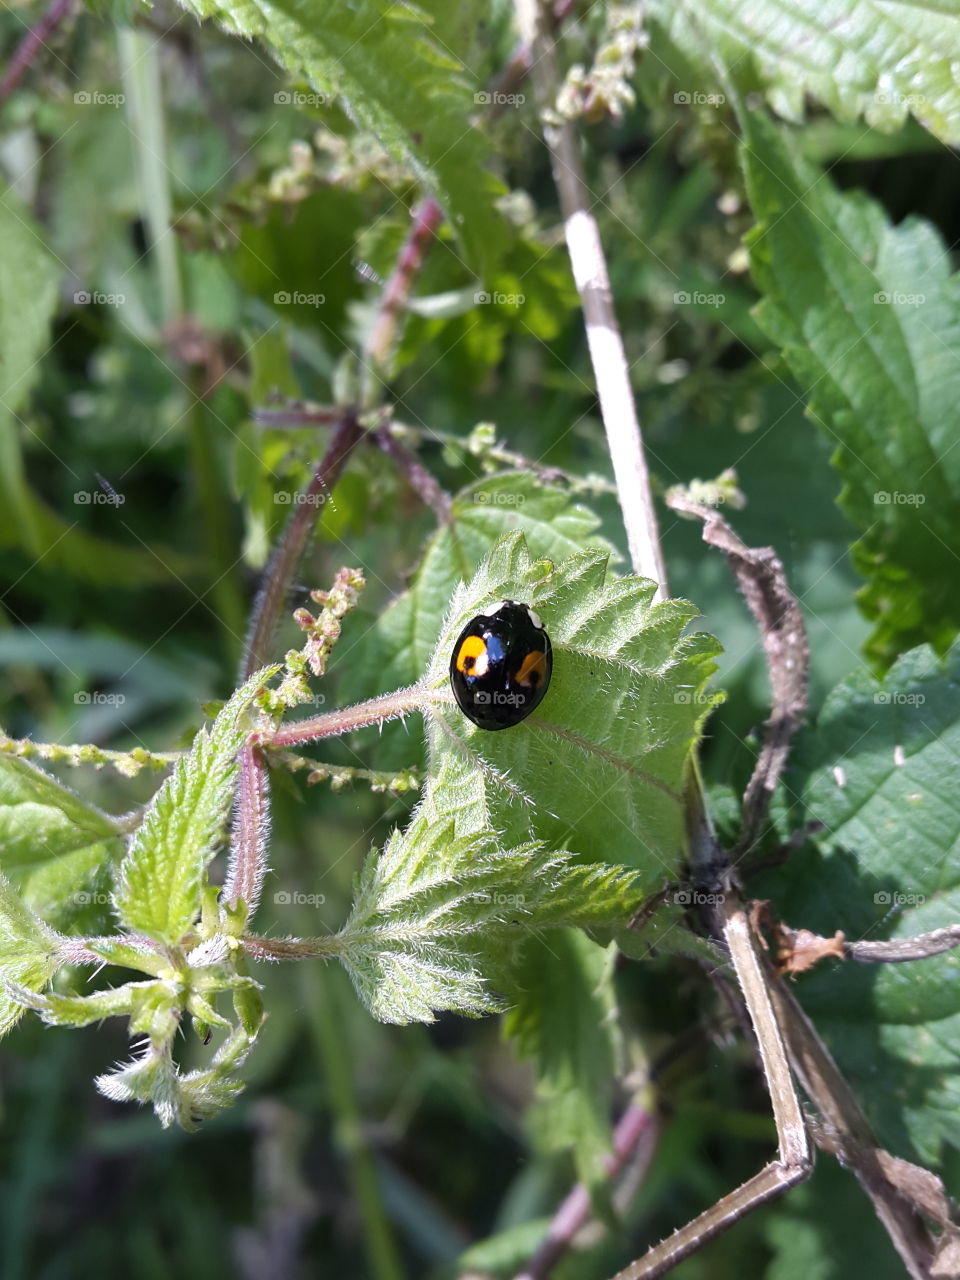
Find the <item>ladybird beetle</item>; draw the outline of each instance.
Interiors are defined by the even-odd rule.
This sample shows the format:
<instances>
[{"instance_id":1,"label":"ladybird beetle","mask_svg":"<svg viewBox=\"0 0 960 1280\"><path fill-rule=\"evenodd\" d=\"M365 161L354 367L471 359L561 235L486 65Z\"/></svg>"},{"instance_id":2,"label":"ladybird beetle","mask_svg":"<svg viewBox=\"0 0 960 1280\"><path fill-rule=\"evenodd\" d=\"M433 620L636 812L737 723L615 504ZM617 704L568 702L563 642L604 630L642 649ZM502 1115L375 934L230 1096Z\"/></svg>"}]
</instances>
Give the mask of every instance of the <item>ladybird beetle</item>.
<instances>
[{"instance_id":1,"label":"ladybird beetle","mask_svg":"<svg viewBox=\"0 0 960 1280\"><path fill-rule=\"evenodd\" d=\"M533 711L546 693L552 674L552 646L539 616L526 604L505 599L484 613L477 615L463 629L454 646L450 664L450 681L457 704L468 718L482 729L493 731L515 726Z\"/></svg>"}]
</instances>

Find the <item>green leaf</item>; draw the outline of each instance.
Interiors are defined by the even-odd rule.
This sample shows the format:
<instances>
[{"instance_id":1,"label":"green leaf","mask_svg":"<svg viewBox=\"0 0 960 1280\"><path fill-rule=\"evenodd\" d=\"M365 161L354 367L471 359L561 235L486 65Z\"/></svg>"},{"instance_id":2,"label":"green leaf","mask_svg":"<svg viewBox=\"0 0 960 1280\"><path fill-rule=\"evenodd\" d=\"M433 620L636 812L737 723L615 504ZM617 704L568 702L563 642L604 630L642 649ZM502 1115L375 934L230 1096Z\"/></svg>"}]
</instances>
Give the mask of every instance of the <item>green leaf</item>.
<instances>
[{"instance_id":1,"label":"green leaf","mask_svg":"<svg viewBox=\"0 0 960 1280\"><path fill-rule=\"evenodd\" d=\"M408 829L392 837L381 859L367 862L352 915L340 936L338 951L366 1003L378 1017L392 1021L428 1020L437 1008L478 1014L500 1003L486 985L490 972L509 973L510 940L523 941L531 929L577 925L588 928L623 920L640 893L675 874L685 852L683 792L690 752L709 705L702 693L718 645L703 633L681 636L696 610L681 601L653 605L654 583L632 577L607 582L607 553L586 551L557 565L532 560L522 533L501 537L472 580L457 590L424 682L436 698L428 704L429 782ZM529 601L543 618L554 645L554 681L537 712L507 732L487 733L470 724L449 697L448 663L455 636L469 617L503 596ZM638 868L627 880L611 859ZM571 866L569 850L589 862Z\"/></svg>"},{"instance_id":2,"label":"green leaf","mask_svg":"<svg viewBox=\"0 0 960 1280\"><path fill-rule=\"evenodd\" d=\"M24 405L39 376L41 360L49 345L50 325L56 305L60 271L28 211L10 191L0 193L0 493L5 507L5 525L26 550L37 556L42 550L35 525L34 512L26 484L17 415Z\"/></svg>"},{"instance_id":3,"label":"green leaf","mask_svg":"<svg viewBox=\"0 0 960 1280\"><path fill-rule=\"evenodd\" d=\"M348 697L369 696L369 673L374 672L379 693L419 680L432 654L458 581L471 576L499 536L511 530L523 531L535 553L559 561L589 547L613 552L611 545L597 534L599 517L559 487L546 485L530 472L517 472L486 477L458 492L452 502L449 518L429 540L413 583L379 618L350 660L356 674L345 673L345 692Z\"/></svg>"},{"instance_id":4,"label":"green leaf","mask_svg":"<svg viewBox=\"0 0 960 1280\"><path fill-rule=\"evenodd\" d=\"M960 399L960 288L938 235L929 225L912 220L893 228L879 207L860 193L839 194L820 172L800 159L784 134L753 112L745 118L743 158L749 194L758 222L749 239L754 276L765 297L756 312L760 324L782 349L785 360L809 398L808 415L837 447L833 460L845 483L838 502L863 535L852 551L856 568L869 581L860 598L865 613L877 623L868 647L873 657L888 663L901 651L926 640L943 651L960 629L960 596L955 589L955 568L960 551L960 453L955 449Z\"/></svg>"},{"instance_id":5,"label":"green leaf","mask_svg":"<svg viewBox=\"0 0 960 1280\"><path fill-rule=\"evenodd\" d=\"M277 315L296 324L318 327L325 338L341 331L347 302L361 294L352 260L355 226L362 219L361 205L353 193L330 187L291 206L273 203L262 218L241 225L233 262L237 275L246 288L276 310Z\"/></svg>"},{"instance_id":6,"label":"green leaf","mask_svg":"<svg viewBox=\"0 0 960 1280\"><path fill-rule=\"evenodd\" d=\"M613 860L636 869L645 893L675 877L687 850L683 795L691 750L713 701L703 692L720 646L705 632L684 633L698 612L690 603L678 599L654 604L655 583L634 577L608 579L608 555L602 551L584 551L554 566L533 561L522 533L501 537L470 583L457 589L427 672L427 687L449 697L449 661L455 638L468 620L492 602L506 597L530 603L542 618L554 647L552 685L535 713L507 732L489 733L471 724L451 700L435 703L428 726L430 769L444 780L430 789L430 806L441 816L455 820L458 835L489 826L509 845L537 839L598 862Z\"/></svg>"},{"instance_id":7,"label":"green leaf","mask_svg":"<svg viewBox=\"0 0 960 1280\"><path fill-rule=\"evenodd\" d=\"M824 823L825 830L776 875L765 877L756 887L793 928L805 927L827 936L842 928L850 940L909 937L956 922L960 908L960 811L956 804L956 764L960 749L960 648L958 644L940 661L927 646L904 655L881 682L861 672L841 683L827 699L816 724L800 738L795 764L804 809L790 814L791 827L809 819ZM924 1163L937 1161L944 1140L960 1144L960 952L954 951L918 962L880 965L833 962L801 978L800 993L876 1125L882 1143L908 1158L919 1153Z\"/></svg>"},{"instance_id":8,"label":"green leaf","mask_svg":"<svg viewBox=\"0 0 960 1280\"><path fill-rule=\"evenodd\" d=\"M176 945L198 917L206 868L216 852L232 804L235 759L249 729L244 714L257 691L277 668L267 668L256 674L235 693L211 726L198 732L189 755L179 759L174 771L155 795L119 869L115 905L125 927Z\"/></svg>"},{"instance_id":9,"label":"green leaf","mask_svg":"<svg viewBox=\"0 0 960 1280\"><path fill-rule=\"evenodd\" d=\"M104 871L121 854L121 822L91 806L51 776L25 760L5 755L0 756L0 868L18 887L26 904L50 925L62 931L95 931L105 926L108 917L109 893Z\"/></svg>"},{"instance_id":10,"label":"green leaf","mask_svg":"<svg viewBox=\"0 0 960 1280\"><path fill-rule=\"evenodd\" d=\"M489 983L490 972L499 972L534 930L579 923L587 924L627 913L638 900L631 878L619 868L575 866L566 852L552 853L535 844L504 850L490 830L456 838L452 823L438 821L427 794L420 812L403 833L394 833L381 855L372 852L363 868L352 913L337 937L337 952L363 1001L378 1019L389 1022L433 1021L436 1011L451 1010L470 1017L499 1009L503 1002Z\"/></svg>"},{"instance_id":11,"label":"green leaf","mask_svg":"<svg viewBox=\"0 0 960 1280\"><path fill-rule=\"evenodd\" d=\"M654 0L647 12L655 28L651 51L679 74L674 50L683 62L683 75L699 77L683 85L690 103L695 93L720 93L732 77L743 90L764 89L776 110L793 121L803 120L806 95L815 98L843 122L863 117L869 125L891 132L899 128L910 112L945 143L960 142L960 93L954 68L960 55L960 14L948 6L932 7L921 0L804 0L786 5L773 0L754 0L748 7L734 0L687 0L678 6L667 0Z\"/></svg>"},{"instance_id":12,"label":"green leaf","mask_svg":"<svg viewBox=\"0 0 960 1280\"><path fill-rule=\"evenodd\" d=\"M596 1191L605 1178L603 1159L610 1154L610 1116L612 1112L612 1083L616 1075L620 1045L616 1019L612 962L616 948L600 948L579 931L563 930L528 942L507 993L512 1002L503 1029L515 1039L520 1054L534 1061L538 1085L535 1124L542 1146L549 1151L572 1150L579 1179Z\"/></svg>"},{"instance_id":13,"label":"green leaf","mask_svg":"<svg viewBox=\"0 0 960 1280\"><path fill-rule=\"evenodd\" d=\"M23 1013L26 1006L20 996L25 994L28 999L43 988L60 966L60 938L26 907L7 878L0 874L0 980L5 988L0 994L0 1035L9 1030Z\"/></svg>"},{"instance_id":14,"label":"green leaf","mask_svg":"<svg viewBox=\"0 0 960 1280\"><path fill-rule=\"evenodd\" d=\"M123 826L118 820L89 805L72 791L28 761L0 754L0 866L7 876L17 878L41 865L75 851L117 836Z\"/></svg>"},{"instance_id":15,"label":"green leaf","mask_svg":"<svg viewBox=\"0 0 960 1280\"><path fill-rule=\"evenodd\" d=\"M503 225L493 201L504 189L486 169L490 148L472 122L476 85L466 73L457 47L461 43L450 22L449 8L439 0L400 4L387 0L359 0L349 5L325 5L312 0L180 0L184 7L201 17L213 17L238 35L261 37L291 74L308 80L320 93L335 99L358 125L372 133L392 155L405 162L444 208L461 241L467 262L481 279L503 236ZM461 30L484 18L484 7L474 0L465 14L458 5L457 22Z\"/></svg>"}]
</instances>

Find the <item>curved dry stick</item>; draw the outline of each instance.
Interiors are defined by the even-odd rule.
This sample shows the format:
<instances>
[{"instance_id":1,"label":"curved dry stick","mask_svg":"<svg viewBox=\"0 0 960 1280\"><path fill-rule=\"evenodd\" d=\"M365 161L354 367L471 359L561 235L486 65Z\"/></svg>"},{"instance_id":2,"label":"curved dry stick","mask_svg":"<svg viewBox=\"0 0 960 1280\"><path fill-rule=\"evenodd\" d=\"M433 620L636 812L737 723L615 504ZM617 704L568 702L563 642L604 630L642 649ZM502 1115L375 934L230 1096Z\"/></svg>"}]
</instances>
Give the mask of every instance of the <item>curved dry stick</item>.
<instances>
[{"instance_id":1,"label":"curved dry stick","mask_svg":"<svg viewBox=\"0 0 960 1280\"><path fill-rule=\"evenodd\" d=\"M703 540L724 552L760 632L768 668L772 699L771 713L765 725L764 742L743 798L741 830L732 856L734 863L749 852L762 833L772 797L783 770L792 741L808 708L809 647L802 612L788 585L782 564L772 547L748 548L724 519L714 509L674 493L665 499L671 508L703 520Z\"/></svg>"},{"instance_id":2,"label":"curved dry stick","mask_svg":"<svg viewBox=\"0 0 960 1280\"><path fill-rule=\"evenodd\" d=\"M960 946L960 924L942 928L909 938L878 941L845 942L843 949L847 958L864 963L896 963L926 959Z\"/></svg>"}]
</instances>

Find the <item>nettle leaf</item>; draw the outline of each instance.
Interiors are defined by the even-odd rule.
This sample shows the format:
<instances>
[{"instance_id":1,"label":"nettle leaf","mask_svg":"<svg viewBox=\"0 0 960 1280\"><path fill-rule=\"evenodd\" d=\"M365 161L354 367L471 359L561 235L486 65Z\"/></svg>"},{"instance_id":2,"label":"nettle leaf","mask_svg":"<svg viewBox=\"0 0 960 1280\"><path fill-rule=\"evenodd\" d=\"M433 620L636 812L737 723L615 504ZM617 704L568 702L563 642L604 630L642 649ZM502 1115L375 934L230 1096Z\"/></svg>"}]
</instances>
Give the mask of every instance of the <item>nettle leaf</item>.
<instances>
[{"instance_id":1,"label":"nettle leaf","mask_svg":"<svg viewBox=\"0 0 960 1280\"><path fill-rule=\"evenodd\" d=\"M710 704L702 691L720 647L710 635L683 633L697 612L683 600L653 604L655 584L638 578L609 579L606 550L584 550L558 564L533 560L522 532L501 537L470 581L456 589L424 680L437 697L426 710L430 777L414 817L363 870L353 914L338 939L338 953L365 1002L378 1017L391 1021L429 1020L438 1008L476 1014L512 1004L510 1027L538 1070L544 1128L552 1133L555 1146L574 1148L581 1177L596 1187L609 1141L607 1090L617 1046L610 967L605 950L585 937L572 937L569 926L600 930L628 919L643 895L677 873L685 854L683 798L690 753ZM490 734L472 725L449 698L448 664L455 637L469 617L503 596L529 602L541 616L554 644L553 682L536 712L508 731Z\"/></svg>"},{"instance_id":2,"label":"nettle leaf","mask_svg":"<svg viewBox=\"0 0 960 1280\"><path fill-rule=\"evenodd\" d=\"M821 821L826 828L779 872L750 887L773 899L779 915L793 927L805 927L827 936L842 928L850 940L907 937L956 922L960 911L960 811L956 803L957 762L960 757L960 643L941 660L926 646L904 655L881 682L861 672L842 682L828 698L816 722L799 740L794 766L803 811L790 813L791 827L809 819ZM960 1144L960 952L952 952L913 963L870 965L849 962L822 965L800 980L800 994L876 1124L881 1142L905 1156L937 1162L943 1140Z\"/></svg>"},{"instance_id":3,"label":"nettle leaf","mask_svg":"<svg viewBox=\"0 0 960 1280\"><path fill-rule=\"evenodd\" d=\"M816 98L840 120L851 121L863 116L868 124L888 132L898 129L910 113L945 143L960 141L960 92L954 68L960 55L960 14L912 0L804 0L786 5L773 0L755 0L748 7L734 0L687 0L678 6L666 0L654 0L646 12L654 27L653 53L680 75L673 49L684 63L683 74L699 76L699 82L683 85L694 103L694 94L718 92L718 65L745 89L763 88L777 112L792 120L803 121L806 95Z\"/></svg>"},{"instance_id":4,"label":"nettle leaf","mask_svg":"<svg viewBox=\"0 0 960 1280\"><path fill-rule=\"evenodd\" d=\"M489 974L503 969L534 930L604 921L627 912L639 899L631 876L618 867L576 866L567 852L552 853L537 843L504 850L491 830L457 837L452 822L438 819L429 789L420 810L405 832L393 834L382 854L371 853L360 876L353 912L338 936L338 953L359 994L375 1016L386 1022L434 1021L435 1011L450 1010L475 1016L503 1007L503 1001L489 982Z\"/></svg>"},{"instance_id":5,"label":"nettle leaf","mask_svg":"<svg viewBox=\"0 0 960 1280\"><path fill-rule=\"evenodd\" d=\"M470 577L499 536L513 530L523 532L537 554L559 561L589 547L615 554L611 545L596 533L600 518L560 487L547 485L531 472L516 472L488 476L464 488L453 498L449 518L429 539L411 587L389 606L360 643L361 660L352 649L351 665L364 674L364 688L345 671L348 697L369 694L368 672L376 673L379 693L419 680L431 658L453 594L460 580Z\"/></svg>"},{"instance_id":6,"label":"nettle leaf","mask_svg":"<svg viewBox=\"0 0 960 1280\"><path fill-rule=\"evenodd\" d=\"M703 632L684 633L698 612L688 601L672 600L654 604L655 583L635 577L609 578L607 552L585 551L555 566L533 561L522 533L501 538L468 585L457 589L426 676L429 689L447 690L449 659L457 635L470 618L503 597L530 603L543 620L554 649L554 672L548 693L535 712L509 731L489 733L473 725L451 701L434 706L427 726L431 772L444 768L450 785L430 792L435 810L454 819L458 835L485 827L494 828L508 845L536 838L594 861L614 860L637 870L640 887L647 893L676 876L686 851L683 793L691 751L712 702L703 692L720 650L717 640Z\"/></svg>"},{"instance_id":7,"label":"nettle leaf","mask_svg":"<svg viewBox=\"0 0 960 1280\"><path fill-rule=\"evenodd\" d=\"M122 822L90 805L51 776L25 760L5 755L0 756L0 870L17 885L26 904L50 925L62 930L79 925L97 928L109 902L105 871L121 851Z\"/></svg>"},{"instance_id":8,"label":"nettle leaf","mask_svg":"<svg viewBox=\"0 0 960 1280\"><path fill-rule=\"evenodd\" d=\"M0 874L0 1035L9 1030L23 1013L26 1006L23 996L29 999L43 988L61 965L59 957L61 938L26 907L14 888L4 876Z\"/></svg>"},{"instance_id":9,"label":"nettle leaf","mask_svg":"<svg viewBox=\"0 0 960 1280\"><path fill-rule=\"evenodd\" d=\"M913 219L893 228L880 208L860 193L839 194L817 169L801 160L784 134L755 112L745 118L743 160L749 194L759 224L748 237L754 276L765 297L755 313L809 397L808 416L838 447L833 459L844 480L839 506L864 533L853 549L854 565L869 582L860 595L863 610L877 623L868 647L874 658L889 663L900 651L924 641L944 650L960 629L960 596L955 589L955 568L960 551L960 452L954 448L960 426L960 282L950 274L949 255L933 228Z\"/></svg>"},{"instance_id":10,"label":"nettle leaf","mask_svg":"<svg viewBox=\"0 0 960 1280\"><path fill-rule=\"evenodd\" d=\"M503 1029L516 1040L519 1053L534 1060L539 1085L534 1125L541 1146L548 1151L572 1149L579 1177L597 1193L604 1178L603 1158L610 1153L609 1118L612 1113L612 1086L618 1070L621 1047L611 973L616 947L600 948L581 932L567 929L530 941L525 948L516 981L507 988L511 1003Z\"/></svg>"},{"instance_id":11,"label":"nettle leaf","mask_svg":"<svg viewBox=\"0 0 960 1280\"><path fill-rule=\"evenodd\" d=\"M372 133L391 154L406 163L445 209L459 237L468 263L481 279L504 239L504 223L493 202L505 189L486 168L491 153L484 137L472 124L477 85L462 63L458 39L449 20L449 7L440 0L396 4L388 0L357 0L349 5L325 5L312 0L181 0L182 6L201 17L213 17L231 31L247 37L261 37L285 68L337 102L358 125ZM457 16L461 30L484 18L485 6L475 2Z\"/></svg>"},{"instance_id":12,"label":"nettle leaf","mask_svg":"<svg viewBox=\"0 0 960 1280\"><path fill-rule=\"evenodd\" d=\"M215 854L232 806L236 756L249 730L244 714L256 693L277 667L261 670L236 691L209 729L200 730L188 755L179 759L174 770L153 798L119 869L115 905L122 922L129 929L176 945L198 918L206 868Z\"/></svg>"}]
</instances>

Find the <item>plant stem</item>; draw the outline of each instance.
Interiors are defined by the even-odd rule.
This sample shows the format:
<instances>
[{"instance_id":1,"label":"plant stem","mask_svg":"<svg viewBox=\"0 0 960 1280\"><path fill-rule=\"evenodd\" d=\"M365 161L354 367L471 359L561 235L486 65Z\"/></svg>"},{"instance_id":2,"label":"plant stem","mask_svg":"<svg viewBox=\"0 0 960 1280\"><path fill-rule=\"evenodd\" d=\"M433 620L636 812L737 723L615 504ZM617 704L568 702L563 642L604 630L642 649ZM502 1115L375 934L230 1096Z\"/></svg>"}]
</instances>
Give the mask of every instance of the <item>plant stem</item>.
<instances>
[{"instance_id":1,"label":"plant stem","mask_svg":"<svg viewBox=\"0 0 960 1280\"><path fill-rule=\"evenodd\" d=\"M163 96L159 66L159 51L157 41L147 34L128 27L121 27L118 32L118 48L124 89L128 97L132 132L136 140L140 182L140 208L147 234L146 239L155 270L160 304L161 325L166 328L183 313L183 300L176 240L171 230L172 211Z\"/></svg>"},{"instance_id":2,"label":"plant stem","mask_svg":"<svg viewBox=\"0 0 960 1280\"><path fill-rule=\"evenodd\" d=\"M195 478L206 546L215 578L211 593L224 644L231 666L236 664L242 654L246 610L237 573L233 550L235 541L229 525L230 503L222 481L223 470L219 463L215 442L216 422L205 400L202 389L203 371L196 369L191 372L190 393L196 397L189 416L189 438L193 474Z\"/></svg>"},{"instance_id":3,"label":"plant stem","mask_svg":"<svg viewBox=\"0 0 960 1280\"><path fill-rule=\"evenodd\" d=\"M395 461L423 502L434 511L439 522L447 521L450 517L451 499L435 478L386 426L381 426L375 433L376 442L379 448Z\"/></svg>"},{"instance_id":4,"label":"plant stem","mask_svg":"<svg viewBox=\"0 0 960 1280\"><path fill-rule=\"evenodd\" d=\"M239 754L238 765L239 772L236 810L231 843L231 851L222 898L233 907L242 898L248 909L248 918L252 918L259 901L266 868L266 848L269 829L269 815L270 797L268 772L262 750L255 746L245 745Z\"/></svg>"},{"instance_id":5,"label":"plant stem","mask_svg":"<svg viewBox=\"0 0 960 1280\"><path fill-rule=\"evenodd\" d=\"M335 1140L346 1160L355 1198L362 1217L364 1242L369 1258L371 1276L376 1280L402 1280L403 1269L383 1200L374 1157L364 1135L361 1110L355 1085L355 1065L344 1031L344 1015L339 1009L338 972L325 968L319 973L300 968L301 991L307 1010L310 1032L323 1066L330 1106L335 1122L334 1128Z\"/></svg>"},{"instance_id":6,"label":"plant stem","mask_svg":"<svg viewBox=\"0 0 960 1280\"><path fill-rule=\"evenodd\" d=\"M408 236L399 253L393 270L384 288L377 315L367 343L366 352L369 362L367 377L371 378L375 373L386 369L396 341L402 313L416 278L422 268L426 254L443 219L443 211L436 201L427 196L414 211ZM363 402L369 408L374 402L373 389L369 388Z\"/></svg>"},{"instance_id":7,"label":"plant stem","mask_svg":"<svg viewBox=\"0 0 960 1280\"><path fill-rule=\"evenodd\" d=\"M669 591L640 426L634 402L627 359L614 308L605 257L584 174L576 133L571 121L552 122L553 107L560 79L550 9L539 0L517 0L521 31L533 52L532 75L540 106L550 117L543 127L564 220L565 235L573 273L583 309L589 350L634 572L658 583L657 599L665 599Z\"/></svg>"},{"instance_id":8,"label":"plant stem","mask_svg":"<svg viewBox=\"0 0 960 1280\"><path fill-rule=\"evenodd\" d=\"M51 34L73 8L74 0L55 0L47 12L37 24L27 32L12 56L0 84L0 105L6 102L17 87L24 74Z\"/></svg>"},{"instance_id":9,"label":"plant stem","mask_svg":"<svg viewBox=\"0 0 960 1280\"><path fill-rule=\"evenodd\" d=\"M272 749L291 747L327 737L342 735L355 729L374 724L381 724L409 713L423 710L427 703L449 700L446 694L436 691L428 691L422 684L416 684L360 704L283 725L273 733L260 733L253 735L253 741Z\"/></svg>"},{"instance_id":10,"label":"plant stem","mask_svg":"<svg viewBox=\"0 0 960 1280\"><path fill-rule=\"evenodd\" d=\"M589 1190L579 1182L570 1191L553 1216L546 1236L528 1263L517 1275L515 1280L546 1280L553 1268L572 1247L576 1236L591 1218L592 1207ZM613 1153L606 1161L607 1172L612 1183L620 1176L628 1162L643 1144L645 1154L652 1155L658 1128L656 1116L645 1108L635 1104L625 1110L616 1127L613 1138Z\"/></svg>"},{"instance_id":11,"label":"plant stem","mask_svg":"<svg viewBox=\"0 0 960 1280\"><path fill-rule=\"evenodd\" d=\"M310 537L318 508L316 501L321 495L328 496L335 485L352 451L362 436L355 411L349 407L341 412L339 421L328 448L304 494L306 501L298 504L266 569L261 589L256 601L243 665L242 678L246 679L265 664L274 632L297 566Z\"/></svg>"}]
</instances>

